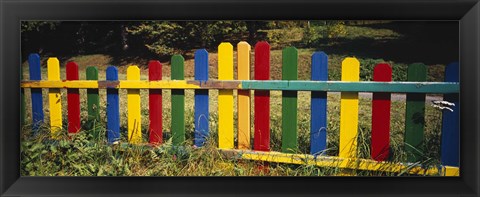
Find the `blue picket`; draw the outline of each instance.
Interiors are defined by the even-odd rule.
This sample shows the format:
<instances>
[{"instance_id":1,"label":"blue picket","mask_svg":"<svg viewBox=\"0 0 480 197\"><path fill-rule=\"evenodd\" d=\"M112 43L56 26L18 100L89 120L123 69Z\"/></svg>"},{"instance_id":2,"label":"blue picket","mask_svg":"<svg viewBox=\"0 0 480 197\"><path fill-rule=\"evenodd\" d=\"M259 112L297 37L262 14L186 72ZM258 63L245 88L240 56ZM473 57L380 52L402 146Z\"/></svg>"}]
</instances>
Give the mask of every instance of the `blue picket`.
<instances>
[{"instance_id":1,"label":"blue picket","mask_svg":"<svg viewBox=\"0 0 480 197\"><path fill-rule=\"evenodd\" d=\"M194 116L195 118L194 122L195 126L194 125L195 130L194 134L195 140L195 145L198 147L203 146L209 134L209 96L208 90L195 90L195 94L194 98L195 102ZM195 52L195 80L208 81L208 52L204 49L200 49Z\"/></svg>"},{"instance_id":2,"label":"blue picket","mask_svg":"<svg viewBox=\"0 0 480 197\"><path fill-rule=\"evenodd\" d=\"M43 123L44 119L43 106L42 89L40 88L32 88L31 90L32 112L32 124L33 122L32 128L34 132L38 130L39 126ZM40 56L37 54L30 54L28 60L29 64L30 80L41 80L41 73Z\"/></svg>"},{"instance_id":3,"label":"blue picket","mask_svg":"<svg viewBox=\"0 0 480 197\"><path fill-rule=\"evenodd\" d=\"M443 111L442 121L441 148L441 164L449 166L459 166L459 109L460 111L459 94L444 94L444 100L454 104L456 106L451 106L452 111L445 109ZM459 62L455 62L447 65L445 69L445 82L459 82Z\"/></svg>"},{"instance_id":4,"label":"blue picket","mask_svg":"<svg viewBox=\"0 0 480 197\"><path fill-rule=\"evenodd\" d=\"M321 91L311 91L311 119L310 124L311 128L310 139L311 144L310 147L310 153L315 155L323 153L326 148L327 138L327 92ZM311 67L311 81L328 81L328 56L323 52L315 52L310 59L312 60Z\"/></svg>"},{"instance_id":5,"label":"blue picket","mask_svg":"<svg viewBox=\"0 0 480 197\"><path fill-rule=\"evenodd\" d=\"M118 89L111 88L107 88L107 112L106 110L107 117L107 133L108 143L112 144L120 140L120 126L119 103L119 98ZM106 80L111 81L117 81L118 79L118 69L114 66L109 66L106 70Z\"/></svg>"}]
</instances>

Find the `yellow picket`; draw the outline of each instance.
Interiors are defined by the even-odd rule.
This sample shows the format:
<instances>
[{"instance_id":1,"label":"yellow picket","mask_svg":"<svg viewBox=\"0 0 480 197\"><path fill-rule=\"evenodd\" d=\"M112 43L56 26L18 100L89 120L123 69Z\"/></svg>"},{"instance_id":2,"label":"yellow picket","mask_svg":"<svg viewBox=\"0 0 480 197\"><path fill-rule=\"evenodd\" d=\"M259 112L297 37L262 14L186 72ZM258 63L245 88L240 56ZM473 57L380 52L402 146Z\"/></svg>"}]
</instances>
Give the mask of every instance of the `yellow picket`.
<instances>
[{"instance_id":1,"label":"yellow picket","mask_svg":"<svg viewBox=\"0 0 480 197\"><path fill-rule=\"evenodd\" d=\"M219 143L218 147L226 149L234 148L233 115L233 90L219 90L218 97L218 131ZM229 43L224 43L219 44L218 51L218 80L233 80L233 46Z\"/></svg>"},{"instance_id":2,"label":"yellow picket","mask_svg":"<svg viewBox=\"0 0 480 197\"><path fill-rule=\"evenodd\" d=\"M340 124L340 138L339 157L346 158L357 158L357 146L358 124L358 92L341 92L341 101ZM360 65L359 61L355 58L349 58L344 59L342 63L342 70L341 81L359 81L359 71Z\"/></svg>"},{"instance_id":3,"label":"yellow picket","mask_svg":"<svg viewBox=\"0 0 480 197\"><path fill-rule=\"evenodd\" d=\"M60 89L54 88L50 88L48 93L49 99L50 122L51 130L51 135L53 139L58 138L62 129L62 115L61 94ZM56 58L49 58L47 62L48 74L47 72L48 81L60 81L60 71L59 60Z\"/></svg>"},{"instance_id":4,"label":"yellow picket","mask_svg":"<svg viewBox=\"0 0 480 197\"><path fill-rule=\"evenodd\" d=\"M142 142L141 127L141 116L140 93L140 89L127 89L127 97L128 119L128 141L133 144L138 144ZM140 69L136 66L129 66L127 69L127 80L140 80Z\"/></svg>"},{"instance_id":5,"label":"yellow picket","mask_svg":"<svg viewBox=\"0 0 480 197\"><path fill-rule=\"evenodd\" d=\"M238 118L238 149L250 149L250 109L250 90L238 90L237 106ZM250 80L250 52L251 46L246 42L242 41L237 44L237 50L238 80Z\"/></svg>"}]
</instances>

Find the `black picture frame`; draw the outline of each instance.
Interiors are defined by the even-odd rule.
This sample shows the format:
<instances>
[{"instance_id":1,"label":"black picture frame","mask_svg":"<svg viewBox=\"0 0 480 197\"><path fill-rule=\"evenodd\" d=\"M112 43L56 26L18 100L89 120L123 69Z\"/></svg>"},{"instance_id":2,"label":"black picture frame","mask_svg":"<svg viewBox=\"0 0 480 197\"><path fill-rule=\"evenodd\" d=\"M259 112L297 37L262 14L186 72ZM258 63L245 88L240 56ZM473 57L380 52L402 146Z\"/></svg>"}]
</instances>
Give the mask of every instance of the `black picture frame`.
<instances>
[{"instance_id":1,"label":"black picture frame","mask_svg":"<svg viewBox=\"0 0 480 197\"><path fill-rule=\"evenodd\" d=\"M51 196L55 195L96 196L100 195L117 196L171 195L178 196L317 196L325 195L346 196L392 196L396 195L435 196L480 196L479 127L479 106L480 26L480 4L478 0L325 0L185 0L172 1L122 0L111 1L103 0L38 0L0 0L0 36L0 82L0 195L5 196ZM379 20L459 20L460 39L461 131L461 177L455 177L20 177L19 171L20 91L20 20L153 20L176 19L193 20L218 19L266 20L295 19L331 19L352 20L356 19Z\"/></svg>"}]
</instances>

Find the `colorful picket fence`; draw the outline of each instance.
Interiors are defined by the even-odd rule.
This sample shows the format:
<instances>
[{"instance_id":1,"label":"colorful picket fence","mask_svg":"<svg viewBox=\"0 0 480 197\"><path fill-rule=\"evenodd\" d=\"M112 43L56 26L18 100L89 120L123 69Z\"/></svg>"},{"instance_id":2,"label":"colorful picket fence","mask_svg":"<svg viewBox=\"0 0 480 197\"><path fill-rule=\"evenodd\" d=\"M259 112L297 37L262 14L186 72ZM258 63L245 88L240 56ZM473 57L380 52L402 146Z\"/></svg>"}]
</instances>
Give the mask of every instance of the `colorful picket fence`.
<instances>
[{"instance_id":1,"label":"colorful picket fence","mask_svg":"<svg viewBox=\"0 0 480 197\"><path fill-rule=\"evenodd\" d=\"M452 63L446 66L445 75L445 82L426 82L426 66L422 64L413 64L408 67L408 82L392 82L392 68L387 64L377 64L373 71L373 81L359 81L360 64L357 59L351 57L343 59L341 81L328 81L328 56L322 52L315 52L311 58L311 81L297 80L298 52L294 47L287 47L282 52L282 80L270 80L270 45L266 42L258 42L254 49L254 80L250 80L250 45L244 41L237 44L237 61L238 79L234 81L234 55L233 46L229 43L221 43L218 48L218 80L209 79L208 66L208 52L203 49L195 51L195 80L184 80L184 58L178 54L171 57L171 80L162 80L162 64L158 61L150 61L148 65L148 80L140 80L140 69L136 66L128 66L126 73L126 80L118 80L118 70L114 65L106 68L106 81L99 80L97 67L86 68L86 80L79 80L78 65L73 62L66 63L66 80L60 80L60 65L57 58L49 58L47 62L48 72L48 80L42 80L39 54L29 55L30 80L21 81L22 92L29 87L31 92L33 131L44 121L42 94L42 88L48 88L51 133L54 139L62 130L62 106L60 89L67 88L68 133L77 133L80 129L80 104L79 89L87 89L88 120L100 120L99 109L100 103L98 89L107 89L106 117L108 143L117 143L120 138L119 89L127 89L128 127L128 143L142 144L141 104L140 89L149 89L149 144L162 144L162 89L171 89L171 137L174 145L181 145L185 140L185 89L194 89L194 144L200 148L212 131L209 128L209 90L218 88L218 149L229 151L244 159L295 164L308 164L321 166L390 172L454 176L459 176L459 83L458 63ZM424 133L425 97L427 93L444 94L444 100L456 104L450 107L454 111L444 110L441 137L441 166L425 169L418 165L414 165L421 157ZM396 163L388 162L390 142L390 117L391 93L407 93L406 108L405 135L406 151L410 153L405 163ZM362 159L357 157L359 92L373 92L371 142L371 159ZM339 156L328 156L323 153L327 147L327 92L341 92L340 108L340 143ZM296 118L297 114L297 91L311 91L310 154L294 154L298 146L298 127ZM282 90L282 124L281 152L270 151L270 90ZM250 140L251 91L254 91L254 117L253 146ZM234 94L235 89L238 93L237 100L237 148L234 141Z\"/></svg>"}]
</instances>

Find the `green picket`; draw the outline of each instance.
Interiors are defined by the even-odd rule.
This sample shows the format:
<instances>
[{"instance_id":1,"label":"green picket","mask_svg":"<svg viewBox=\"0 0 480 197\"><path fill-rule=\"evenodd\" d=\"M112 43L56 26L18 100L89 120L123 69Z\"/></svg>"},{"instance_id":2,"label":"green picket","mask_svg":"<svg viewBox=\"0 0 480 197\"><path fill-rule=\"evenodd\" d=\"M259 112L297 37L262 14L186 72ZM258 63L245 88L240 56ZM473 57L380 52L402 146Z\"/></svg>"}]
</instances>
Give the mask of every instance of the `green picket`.
<instances>
[{"instance_id":1,"label":"green picket","mask_svg":"<svg viewBox=\"0 0 480 197\"><path fill-rule=\"evenodd\" d=\"M282 92L282 152L293 153L298 149L297 138L297 91L286 90ZM282 80L297 80L298 71L297 67L298 61L298 52L296 48L292 47L288 47L282 50Z\"/></svg>"},{"instance_id":2,"label":"green picket","mask_svg":"<svg viewBox=\"0 0 480 197\"><path fill-rule=\"evenodd\" d=\"M425 93L407 93L406 109L405 124L405 150L407 154L407 162L415 162L420 161L424 152L423 143L424 136L425 98ZM410 65L407 70L407 80L410 81L422 82L426 81L427 75L427 70L425 65L420 63L416 63Z\"/></svg>"},{"instance_id":3,"label":"green picket","mask_svg":"<svg viewBox=\"0 0 480 197\"><path fill-rule=\"evenodd\" d=\"M172 117L171 122L172 142L174 145L178 145L182 144L185 140L185 122L184 118L185 106L184 89L171 89L171 113ZM180 55L174 55L171 59L171 80L184 80L184 58Z\"/></svg>"},{"instance_id":4,"label":"green picket","mask_svg":"<svg viewBox=\"0 0 480 197\"><path fill-rule=\"evenodd\" d=\"M93 129L94 125L98 123L100 121L99 96L98 89L87 89L87 106L88 116L87 121L87 129ZM98 79L98 70L95 66L91 66L86 68L86 80L93 80L97 81Z\"/></svg>"}]
</instances>

